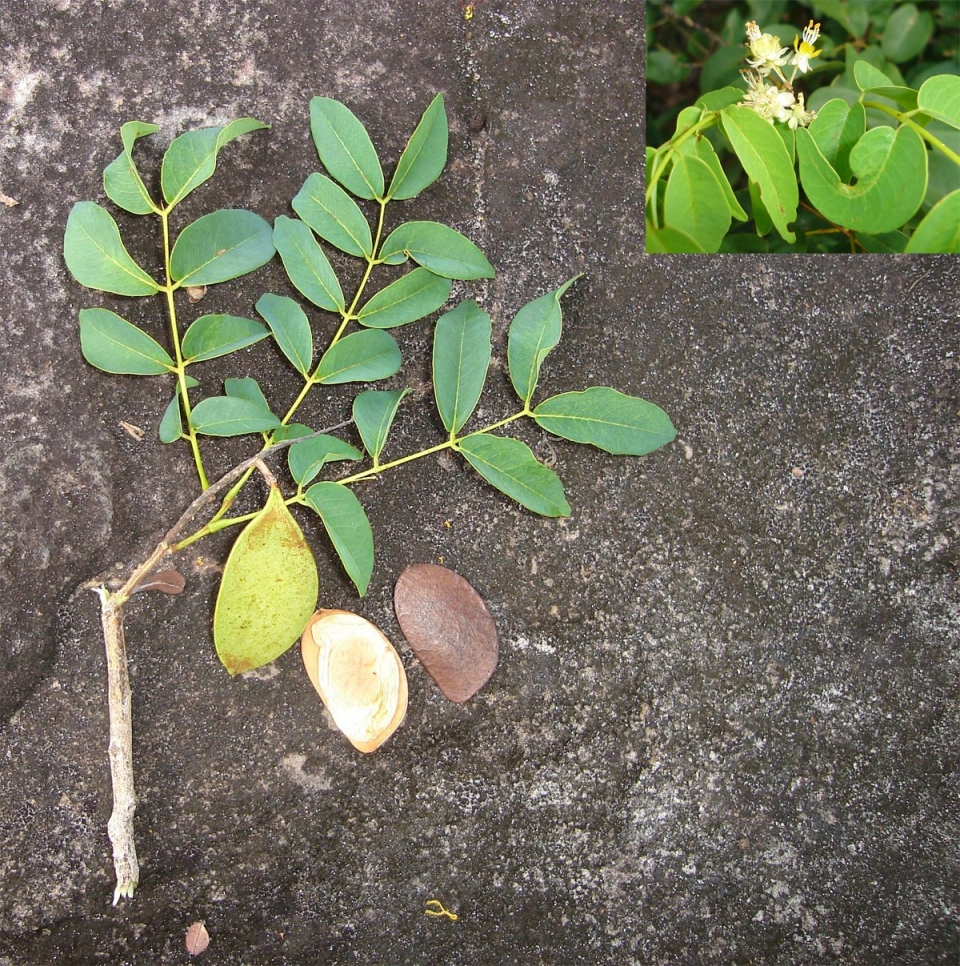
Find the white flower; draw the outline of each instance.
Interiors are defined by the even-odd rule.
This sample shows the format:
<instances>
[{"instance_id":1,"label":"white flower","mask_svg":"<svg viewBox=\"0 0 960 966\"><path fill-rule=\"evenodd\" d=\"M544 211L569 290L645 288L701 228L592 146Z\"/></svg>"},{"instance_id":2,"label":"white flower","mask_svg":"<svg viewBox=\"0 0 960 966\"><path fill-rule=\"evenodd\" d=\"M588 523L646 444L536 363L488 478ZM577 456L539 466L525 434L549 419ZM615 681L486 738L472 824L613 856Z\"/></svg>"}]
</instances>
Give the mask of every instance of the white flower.
<instances>
[{"instance_id":1,"label":"white flower","mask_svg":"<svg viewBox=\"0 0 960 966\"><path fill-rule=\"evenodd\" d=\"M755 21L751 21L746 24L749 52L752 56L747 58L747 63L764 77L773 70L778 69L788 63L790 52L789 48L782 47L779 37L761 32Z\"/></svg>"},{"instance_id":2,"label":"white flower","mask_svg":"<svg viewBox=\"0 0 960 966\"><path fill-rule=\"evenodd\" d=\"M742 71L748 85L748 90L743 99L742 106L752 109L771 124L776 120L787 123L792 116L792 108L795 103L795 98L793 92L781 90L775 86L765 84L761 76L752 72Z\"/></svg>"},{"instance_id":3,"label":"white flower","mask_svg":"<svg viewBox=\"0 0 960 966\"><path fill-rule=\"evenodd\" d=\"M811 112L806 110L804 104L804 94L798 93L798 102L791 106L786 122L791 129L795 130L799 127L807 127L812 120L816 117L816 112Z\"/></svg>"},{"instance_id":4,"label":"white flower","mask_svg":"<svg viewBox=\"0 0 960 966\"><path fill-rule=\"evenodd\" d=\"M803 31L803 40L798 45L799 37L795 36L794 43L794 53L789 62L791 66L796 66L802 73L806 73L810 68L810 61L821 54L823 50L815 50L814 45L819 36L820 24L810 20L808 26Z\"/></svg>"}]
</instances>

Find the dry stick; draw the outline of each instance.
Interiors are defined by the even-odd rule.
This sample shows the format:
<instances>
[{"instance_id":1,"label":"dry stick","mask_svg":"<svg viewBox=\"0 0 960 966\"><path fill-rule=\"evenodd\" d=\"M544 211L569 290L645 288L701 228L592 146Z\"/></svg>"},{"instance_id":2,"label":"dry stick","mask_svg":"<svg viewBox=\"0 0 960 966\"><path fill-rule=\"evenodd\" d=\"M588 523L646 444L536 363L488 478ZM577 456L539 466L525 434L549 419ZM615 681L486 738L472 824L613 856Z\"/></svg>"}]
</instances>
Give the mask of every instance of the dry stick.
<instances>
[{"instance_id":1,"label":"dry stick","mask_svg":"<svg viewBox=\"0 0 960 966\"><path fill-rule=\"evenodd\" d=\"M113 900L115 906L121 898L131 898L139 881L139 865L136 852L133 823L136 805L133 769L131 694L125 644L123 607L138 586L173 550L173 544L195 516L219 493L252 467L256 467L270 484L276 481L264 462L266 457L306 437L276 443L239 464L222 476L194 500L147 558L133 569L129 577L118 590L111 592L102 581L89 582L83 586L97 593L100 599L102 628L107 660L109 735L108 752L111 770L113 810L107 827L113 850L116 884ZM354 420L347 420L311 435L317 436L348 426Z\"/></svg>"}]
</instances>

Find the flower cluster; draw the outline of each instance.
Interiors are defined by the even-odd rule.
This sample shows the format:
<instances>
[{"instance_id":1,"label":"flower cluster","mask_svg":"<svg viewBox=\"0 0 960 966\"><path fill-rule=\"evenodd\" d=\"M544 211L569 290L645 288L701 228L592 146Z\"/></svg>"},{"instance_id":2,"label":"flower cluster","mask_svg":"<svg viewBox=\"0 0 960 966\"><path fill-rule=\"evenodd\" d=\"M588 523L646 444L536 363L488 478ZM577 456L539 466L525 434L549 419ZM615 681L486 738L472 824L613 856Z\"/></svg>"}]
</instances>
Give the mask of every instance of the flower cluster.
<instances>
[{"instance_id":1,"label":"flower cluster","mask_svg":"<svg viewBox=\"0 0 960 966\"><path fill-rule=\"evenodd\" d=\"M792 85L798 71L803 74L810 70L810 61L823 52L813 47L819 36L820 24L811 21L802 34L802 43L799 36L795 36L792 55L790 48L781 46L780 37L761 32L755 20L747 23L748 69L741 71L748 88L741 105L751 109L772 124L776 121L785 123L793 130L800 126L806 127L816 114L805 109L803 93L795 93ZM783 72L783 67L794 67L789 79Z\"/></svg>"}]
</instances>

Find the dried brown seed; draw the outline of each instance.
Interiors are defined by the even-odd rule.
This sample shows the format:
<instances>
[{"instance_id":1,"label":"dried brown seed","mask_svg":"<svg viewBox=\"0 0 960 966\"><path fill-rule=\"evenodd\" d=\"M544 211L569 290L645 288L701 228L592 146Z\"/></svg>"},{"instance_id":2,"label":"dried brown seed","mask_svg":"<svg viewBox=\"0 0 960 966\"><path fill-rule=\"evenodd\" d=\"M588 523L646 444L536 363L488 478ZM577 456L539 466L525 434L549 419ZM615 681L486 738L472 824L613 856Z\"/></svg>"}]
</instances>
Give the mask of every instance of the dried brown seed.
<instances>
[{"instance_id":1,"label":"dried brown seed","mask_svg":"<svg viewBox=\"0 0 960 966\"><path fill-rule=\"evenodd\" d=\"M188 286L185 288L189 302L194 303L199 302L207 293L207 285L200 285L198 286Z\"/></svg>"},{"instance_id":2,"label":"dried brown seed","mask_svg":"<svg viewBox=\"0 0 960 966\"><path fill-rule=\"evenodd\" d=\"M157 591L172 595L180 594L185 586L185 579L176 569L169 569L148 575L134 588L134 593L145 591Z\"/></svg>"},{"instance_id":3,"label":"dried brown seed","mask_svg":"<svg viewBox=\"0 0 960 966\"><path fill-rule=\"evenodd\" d=\"M303 633L301 641L301 653L308 676L337 725L355 748L364 753L373 752L390 737L402 721L407 708L408 692L406 676L399 656L388 639L371 623L358 615L346 611L321 609L314 614Z\"/></svg>"},{"instance_id":4,"label":"dried brown seed","mask_svg":"<svg viewBox=\"0 0 960 966\"><path fill-rule=\"evenodd\" d=\"M185 943L187 951L191 956L195 956L199 955L205 951L209 944L210 938L203 922L195 922L188 928L185 938Z\"/></svg>"},{"instance_id":5,"label":"dried brown seed","mask_svg":"<svg viewBox=\"0 0 960 966\"><path fill-rule=\"evenodd\" d=\"M394 607L401 629L418 658L449 700L460 703L469 699L486 683L495 669L498 658L498 641L495 623L481 597L465 579L451 570L434 564L410 564L400 575L394 590Z\"/></svg>"}]
</instances>

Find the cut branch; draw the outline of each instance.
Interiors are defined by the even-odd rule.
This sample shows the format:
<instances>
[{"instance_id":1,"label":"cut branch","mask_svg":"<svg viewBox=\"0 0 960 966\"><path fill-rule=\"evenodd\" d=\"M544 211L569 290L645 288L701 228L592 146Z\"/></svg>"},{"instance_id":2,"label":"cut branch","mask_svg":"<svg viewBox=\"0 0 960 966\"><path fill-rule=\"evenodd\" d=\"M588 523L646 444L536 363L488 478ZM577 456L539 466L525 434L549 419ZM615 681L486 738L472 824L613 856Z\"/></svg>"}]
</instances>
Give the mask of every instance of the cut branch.
<instances>
[{"instance_id":1,"label":"cut branch","mask_svg":"<svg viewBox=\"0 0 960 966\"><path fill-rule=\"evenodd\" d=\"M136 801L133 766L132 727L132 705L124 633L124 606L139 585L173 552L176 540L200 512L209 506L215 496L254 466L270 481L273 477L263 460L297 441L293 438L273 445L239 464L223 475L194 500L151 553L131 571L129 576L118 589L111 591L102 579L85 583L83 588L95 591L100 600L102 630L107 662L109 733L108 753L111 771L113 809L107 827L113 850L116 884L113 901L115 906L121 898L132 898L139 881L139 864L135 847L134 820ZM325 434L349 425L353 420L348 420L314 434Z\"/></svg>"}]
</instances>

